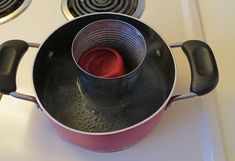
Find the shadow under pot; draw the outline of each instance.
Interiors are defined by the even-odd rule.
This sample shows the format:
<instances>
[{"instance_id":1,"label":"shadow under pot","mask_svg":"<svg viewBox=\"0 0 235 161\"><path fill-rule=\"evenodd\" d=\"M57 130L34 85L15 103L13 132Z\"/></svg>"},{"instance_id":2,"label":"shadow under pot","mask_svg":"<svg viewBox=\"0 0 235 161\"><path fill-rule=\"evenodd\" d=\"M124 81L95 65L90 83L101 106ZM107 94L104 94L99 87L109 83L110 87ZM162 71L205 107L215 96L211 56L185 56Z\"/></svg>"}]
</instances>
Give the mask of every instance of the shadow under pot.
<instances>
[{"instance_id":1,"label":"shadow under pot","mask_svg":"<svg viewBox=\"0 0 235 161\"><path fill-rule=\"evenodd\" d=\"M79 83L83 94L88 102L96 105L96 108L110 109L124 106L131 101L131 94L136 85L142 69L142 65L146 55L146 43L144 38L140 31L130 24L120 20L107 19L103 20L99 20L89 24L79 31L74 40L72 46L72 56L78 68ZM102 69L105 65L106 64L106 69ZM114 69L107 69L109 67ZM103 56L103 58L99 57ZM96 61L92 60L96 59ZM113 62L113 64L109 63Z\"/></svg>"}]
</instances>

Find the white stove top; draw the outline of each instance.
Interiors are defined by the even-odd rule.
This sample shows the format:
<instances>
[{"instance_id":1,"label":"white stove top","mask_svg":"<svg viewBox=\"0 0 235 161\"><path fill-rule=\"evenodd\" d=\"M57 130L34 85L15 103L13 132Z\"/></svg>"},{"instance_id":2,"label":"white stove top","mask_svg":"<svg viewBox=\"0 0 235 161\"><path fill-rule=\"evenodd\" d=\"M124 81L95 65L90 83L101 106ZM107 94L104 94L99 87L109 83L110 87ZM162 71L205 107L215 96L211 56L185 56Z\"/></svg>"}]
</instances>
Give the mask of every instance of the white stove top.
<instances>
[{"instance_id":1,"label":"white stove top","mask_svg":"<svg viewBox=\"0 0 235 161\"><path fill-rule=\"evenodd\" d=\"M19 160L30 161L53 160L88 161L92 160L96 161L100 160L104 161L125 160L143 160L180 161L184 160L197 161L221 161L225 160L223 145L221 139L220 129L217 117L217 104L213 93L205 97L178 102L172 105L172 108L167 111L160 122L152 132L143 140L138 144L131 148L120 152L105 154L101 154L88 151L71 144L59 136L49 123L43 113L35 108L34 104L15 99L8 96L3 96L0 102L0 136L1 140L0 149L0 160L14 161ZM197 9L196 1L180 0L146 0L144 13L141 19L158 31L164 36L167 42L174 42L183 41L189 39L203 39L203 36ZM61 1L33 0L27 10L15 19L4 24L0 25L0 43L10 39L22 39L28 42L41 43L57 28L67 22L61 11ZM37 53L37 49L30 49L23 58L18 69L17 80L18 91L24 93L34 95L32 88L33 84L32 79L32 74L33 60ZM175 49L174 51L178 67L178 75L177 86L175 94L188 92L190 81L190 73L189 66L185 57L180 49Z\"/></svg>"}]
</instances>

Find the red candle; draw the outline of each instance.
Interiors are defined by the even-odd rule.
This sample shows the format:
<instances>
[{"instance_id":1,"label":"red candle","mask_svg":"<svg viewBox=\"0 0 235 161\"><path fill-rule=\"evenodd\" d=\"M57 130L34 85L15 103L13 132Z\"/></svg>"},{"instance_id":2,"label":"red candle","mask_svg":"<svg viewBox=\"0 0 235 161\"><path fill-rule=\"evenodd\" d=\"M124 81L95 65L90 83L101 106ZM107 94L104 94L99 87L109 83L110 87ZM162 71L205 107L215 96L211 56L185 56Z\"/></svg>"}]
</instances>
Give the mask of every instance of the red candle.
<instances>
[{"instance_id":1,"label":"red candle","mask_svg":"<svg viewBox=\"0 0 235 161\"><path fill-rule=\"evenodd\" d=\"M116 50L112 48L106 47L96 47L83 54L79 60L78 64L79 64L81 68L93 75L105 78L109 78L121 76L125 74L126 74L126 70L124 62L120 53Z\"/></svg>"}]
</instances>

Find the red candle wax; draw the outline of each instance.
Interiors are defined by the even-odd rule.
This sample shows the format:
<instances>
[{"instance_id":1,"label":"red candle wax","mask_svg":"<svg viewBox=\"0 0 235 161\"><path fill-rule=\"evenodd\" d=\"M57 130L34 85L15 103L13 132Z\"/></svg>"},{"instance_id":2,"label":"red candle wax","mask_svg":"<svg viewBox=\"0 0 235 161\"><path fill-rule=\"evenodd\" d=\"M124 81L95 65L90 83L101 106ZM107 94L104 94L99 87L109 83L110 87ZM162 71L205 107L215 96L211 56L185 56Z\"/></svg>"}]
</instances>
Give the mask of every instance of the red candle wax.
<instances>
[{"instance_id":1,"label":"red candle wax","mask_svg":"<svg viewBox=\"0 0 235 161\"><path fill-rule=\"evenodd\" d=\"M81 68L93 75L105 78L109 78L121 76L125 74L126 74L125 64L124 63L121 54L116 50L112 48L106 47L96 47L83 54L79 60L78 64L79 64Z\"/></svg>"}]
</instances>

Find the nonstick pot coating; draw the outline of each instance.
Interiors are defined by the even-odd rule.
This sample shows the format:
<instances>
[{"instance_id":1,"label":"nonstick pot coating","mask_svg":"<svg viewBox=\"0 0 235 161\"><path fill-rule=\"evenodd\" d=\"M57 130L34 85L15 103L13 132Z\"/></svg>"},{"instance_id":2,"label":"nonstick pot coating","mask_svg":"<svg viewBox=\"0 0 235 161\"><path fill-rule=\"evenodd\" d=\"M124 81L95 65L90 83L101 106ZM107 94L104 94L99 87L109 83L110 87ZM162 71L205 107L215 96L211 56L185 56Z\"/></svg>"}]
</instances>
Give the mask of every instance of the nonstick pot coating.
<instances>
[{"instance_id":1,"label":"nonstick pot coating","mask_svg":"<svg viewBox=\"0 0 235 161\"><path fill-rule=\"evenodd\" d=\"M58 29L44 42L39 51L34 64L33 77L35 89L38 97L45 110L54 118L63 124L74 129L87 132L109 132L129 127L144 120L156 112L163 104L169 95L174 84L175 74L174 62L168 47L157 33L147 26L139 21L130 17L120 15L106 14L99 14L95 15L91 15L79 18L64 25ZM72 60L71 48L72 42L78 31L86 25L96 20L105 19L103 18L122 20L131 24L137 28L142 33L146 40L147 46L147 56L143 65L143 70L134 90L126 98L127 102L114 110L101 110L86 100L80 91L76 64Z\"/></svg>"}]
</instances>

